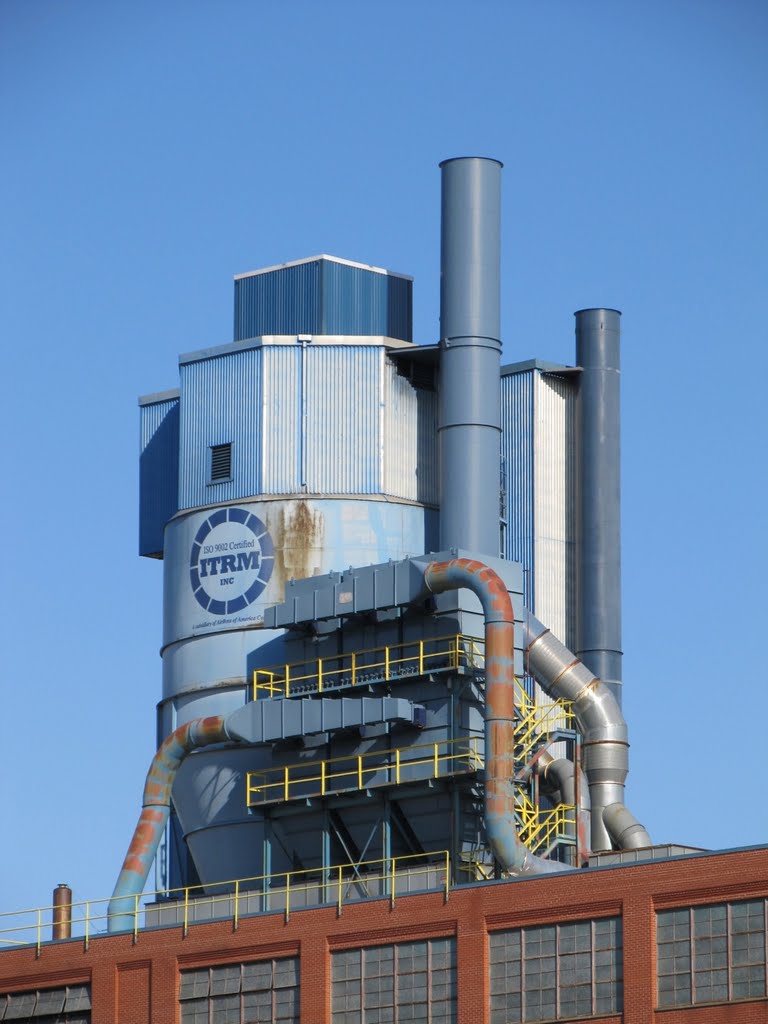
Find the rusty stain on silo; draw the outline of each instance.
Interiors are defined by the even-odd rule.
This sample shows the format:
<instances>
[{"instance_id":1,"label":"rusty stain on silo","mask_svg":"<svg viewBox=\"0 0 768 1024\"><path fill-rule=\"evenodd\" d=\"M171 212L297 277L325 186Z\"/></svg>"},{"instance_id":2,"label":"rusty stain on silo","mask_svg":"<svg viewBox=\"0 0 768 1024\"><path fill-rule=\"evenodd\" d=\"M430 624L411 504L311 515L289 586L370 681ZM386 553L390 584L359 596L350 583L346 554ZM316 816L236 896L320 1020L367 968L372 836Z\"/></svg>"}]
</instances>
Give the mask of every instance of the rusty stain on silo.
<instances>
[{"instance_id":1,"label":"rusty stain on silo","mask_svg":"<svg viewBox=\"0 0 768 1024\"><path fill-rule=\"evenodd\" d=\"M287 502L280 510L272 530L275 547L275 574L278 583L284 585L290 578L299 579L322 573L322 557L325 533L325 519L322 511L314 507L304 499L297 499Z\"/></svg>"}]
</instances>

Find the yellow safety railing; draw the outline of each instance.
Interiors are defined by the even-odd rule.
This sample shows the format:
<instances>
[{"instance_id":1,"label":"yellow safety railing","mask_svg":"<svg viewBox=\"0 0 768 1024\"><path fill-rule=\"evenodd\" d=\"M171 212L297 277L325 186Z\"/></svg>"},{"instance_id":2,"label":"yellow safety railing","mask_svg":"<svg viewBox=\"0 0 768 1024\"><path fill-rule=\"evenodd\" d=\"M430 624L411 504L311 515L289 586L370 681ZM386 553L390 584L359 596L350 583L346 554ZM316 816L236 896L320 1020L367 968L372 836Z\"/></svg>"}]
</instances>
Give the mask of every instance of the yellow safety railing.
<instances>
[{"instance_id":1,"label":"yellow safety railing","mask_svg":"<svg viewBox=\"0 0 768 1024\"><path fill-rule=\"evenodd\" d=\"M135 897L131 930L137 942L140 931L148 927L181 926L185 933L193 923L215 920L231 920L235 929L243 916L268 912L283 912L289 918L292 909L333 904L340 915L344 905L366 898L388 898L392 906L396 899L411 892L441 891L447 901L451 885L450 856L448 850L422 854L411 854L368 861L263 875L211 884L150 892ZM51 935L54 907L47 907L0 914L0 949L34 945L39 952ZM107 932L109 898L72 903L72 939L82 941L87 949L91 939ZM125 910L116 915L125 918Z\"/></svg>"},{"instance_id":2,"label":"yellow safety railing","mask_svg":"<svg viewBox=\"0 0 768 1024\"><path fill-rule=\"evenodd\" d=\"M348 755L327 760L293 764L258 772L248 772L246 788L247 807L251 807L274 802L325 796L334 793L397 785L406 782L437 778L455 774L475 772L483 766L481 737L466 737L455 740L368 752L358 755Z\"/></svg>"},{"instance_id":3,"label":"yellow safety railing","mask_svg":"<svg viewBox=\"0 0 768 1024\"><path fill-rule=\"evenodd\" d=\"M575 719L571 702L561 700L551 703L538 705L526 696L528 704L515 725L515 757L520 762L525 765L534 749L545 738L560 730L572 730L575 726Z\"/></svg>"},{"instance_id":4,"label":"yellow safety railing","mask_svg":"<svg viewBox=\"0 0 768 1024\"><path fill-rule=\"evenodd\" d=\"M554 840L570 836L575 828L576 816L576 809L574 805L560 804L553 808L543 810L531 800L528 794L521 786L517 786L515 794L515 809L519 822L518 838L534 853L547 850Z\"/></svg>"},{"instance_id":5,"label":"yellow safety railing","mask_svg":"<svg viewBox=\"0 0 768 1024\"><path fill-rule=\"evenodd\" d=\"M435 671L455 670L462 667L481 671L484 665L484 646L482 640L459 634L436 638L420 639L363 650L254 670L253 677L253 699L280 697L289 697L297 694L382 681L386 682L404 675L418 676Z\"/></svg>"}]
</instances>

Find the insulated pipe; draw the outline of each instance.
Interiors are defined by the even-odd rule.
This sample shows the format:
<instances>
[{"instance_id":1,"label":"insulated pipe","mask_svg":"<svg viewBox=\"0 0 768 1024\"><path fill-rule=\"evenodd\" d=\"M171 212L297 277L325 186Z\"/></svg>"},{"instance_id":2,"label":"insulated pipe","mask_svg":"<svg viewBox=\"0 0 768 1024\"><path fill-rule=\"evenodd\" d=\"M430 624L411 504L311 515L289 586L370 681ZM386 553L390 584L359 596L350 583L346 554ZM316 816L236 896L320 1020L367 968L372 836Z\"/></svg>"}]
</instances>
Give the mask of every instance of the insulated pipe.
<instances>
[{"instance_id":1,"label":"insulated pipe","mask_svg":"<svg viewBox=\"0 0 768 1024\"><path fill-rule=\"evenodd\" d=\"M580 456L581 475L579 520L580 528L578 583L579 592L576 654L612 692L621 707L622 699L620 503L620 311L597 307L576 312L576 362L582 371L579 376Z\"/></svg>"},{"instance_id":2,"label":"insulated pipe","mask_svg":"<svg viewBox=\"0 0 768 1024\"><path fill-rule=\"evenodd\" d=\"M591 811L591 847L593 851L612 850L611 836L603 819L604 809L611 804L624 804L624 785L628 770L628 748L627 727L617 700L609 688L599 679L543 625L533 616L528 613L524 626L524 645L527 668L550 697L571 701L578 726L583 738L583 761L590 791ZM650 838L643 828L642 846L652 846Z\"/></svg>"},{"instance_id":3,"label":"insulated pipe","mask_svg":"<svg viewBox=\"0 0 768 1024\"><path fill-rule=\"evenodd\" d=\"M438 434L440 469L440 547L444 550L463 548L498 557L500 544L500 351L500 191L502 163L488 158L458 158L441 162L442 182L440 339L440 372Z\"/></svg>"},{"instance_id":4,"label":"insulated pipe","mask_svg":"<svg viewBox=\"0 0 768 1024\"><path fill-rule=\"evenodd\" d=\"M615 803L605 808L603 812L603 820L610 835L616 846L620 849L636 849L650 846L650 840L646 830L623 804Z\"/></svg>"},{"instance_id":5,"label":"insulated pipe","mask_svg":"<svg viewBox=\"0 0 768 1024\"><path fill-rule=\"evenodd\" d=\"M590 848L590 830L591 808L588 784L583 770L580 770L577 807L576 775L574 762L564 758L555 758L545 749L537 759L536 766L539 776L549 790L559 794L560 802L577 808L577 851L580 856L588 856Z\"/></svg>"},{"instance_id":6,"label":"insulated pipe","mask_svg":"<svg viewBox=\"0 0 768 1024\"><path fill-rule=\"evenodd\" d=\"M107 929L110 933L134 929L138 898L142 892L169 816L172 786L179 766L188 753L203 746L224 742L231 738L226 733L224 716L212 716L193 720L176 729L163 743L152 761L145 784L142 811L109 904Z\"/></svg>"},{"instance_id":7,"label":"insulated pipe","mask_svg":"<svg viewBox=\"0 0 768 1024\"><path fill-rule=\"evenodd\" d=\"M462 558L443 562L428 563L424 571L424 580L429 591L434 593L463 588L470 589L480 600L485 618L485 675L486 679L484 745L485 753L485 829L492 851L504 870L516 875L531 874L569 870L568 866L533 855L518 838L514 812L514 721L515 713L514 690L514 614L511 601L504 582L490 567L478 561Z\"/></svg>"}]
</instances>

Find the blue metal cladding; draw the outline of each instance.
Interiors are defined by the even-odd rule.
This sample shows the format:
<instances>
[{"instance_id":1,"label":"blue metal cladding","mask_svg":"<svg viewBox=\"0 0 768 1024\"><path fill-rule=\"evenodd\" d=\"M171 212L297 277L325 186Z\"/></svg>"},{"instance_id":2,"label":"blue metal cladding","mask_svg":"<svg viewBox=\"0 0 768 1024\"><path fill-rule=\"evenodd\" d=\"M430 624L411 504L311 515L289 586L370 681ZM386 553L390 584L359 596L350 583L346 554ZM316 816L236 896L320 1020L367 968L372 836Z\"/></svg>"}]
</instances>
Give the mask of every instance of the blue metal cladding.
<instances>
[{"instance_id":1,"label":"blue metal cladding","mask_svg":"<svg viewBox=\"0 0 768 1024\"><path fill-rule=\"evenodd\" d=\"M304 345L268 345L263 348L263 387L265 398L262 411L262 481L264 494L277 495L302 493L302 466L304 459L304 449L302 415L303 369L302 364L306 357Z\"/></svg>"},{"instance_id":2,"label":"blue metal cladding","mask_svg":"<svg viewBox=\"0 0 768 1024\"><path fill-rule=\"evenodd\" d=\"M321 258L235 279L234 341L269 335L340 335L385 336L412 341L412 282L409 278L351 265L342 261Z\"/></svg>"},{"instance_id":3,"label":"blue metal cladding","mask_svg":"<svg viewBox=\"0 0 768 1024\"><path fill-rule=\"evenodd\" d=\"M267 335L322 334L321 271L320 260L286 267L241 278L235 280L235 302L234 341Z\"/></svg>"},{"instance_id":4,"label":"blue metal cladding","mask_svg":"<svg viewBox=\"0 0 768 1024\"><path fill-rule=\"evenodd\" d=\"M384 350L379 346L318 345L314 347L310 344L305 349L303 390L305 413L305 428L303 432L303 485L309 494L373 494L381 492L381 423L382 413L381 381Z\"/></svg>"},{"instance_id":5,"label":"blue metal cladding","mask_svg":"<svg viewBox=\"0 0 768 1024\"><path fill-rule=\"evenodd\" d=\"M185 363L180 366L181 393L180 419L179 508L184 509L234 500L261 493L261 466L262 348L251 348L229 353L223 356ZM211 446L231 444L231 478L225 481L211 482Z\"/></svg>"},{"instance_id":6,"label":"blue metal cladding","mask_svg":"<svg viewBox=\"0 0 768 1024\"><path fill-rule=\"evenodd\" d=\"M178 509L179 443L179 397L175 394L166 398L159 397L157 401L145 400L140 407L140 474L139 553L144 556L161 557L163 552L164 527Z\"/></svg>"},{"instance_id":7,"label":"blue metal cladding","mask_svg":"<svg viewBox=\"0 0 768 1024\"><path fill-rule=\"evenodd\" d=\"M322 263L322 329L320 333L334 335L380 335L408 341L412 341L412 280L325 260Z\"/></svg>"},{"instance_id":8,"label":"blue metal cladding","mask_svg":"<svg viewBox=\"0 0 768 1024\"><path fill-rule=\"evenodd\" d=\"M501 448L505 477L504 481L507 527L503 554L505 558L521 563L523 572L523 593L525 606L535 611L534 574L534 373L533 369L501 376Z\"/></svg>"}]
</instances>

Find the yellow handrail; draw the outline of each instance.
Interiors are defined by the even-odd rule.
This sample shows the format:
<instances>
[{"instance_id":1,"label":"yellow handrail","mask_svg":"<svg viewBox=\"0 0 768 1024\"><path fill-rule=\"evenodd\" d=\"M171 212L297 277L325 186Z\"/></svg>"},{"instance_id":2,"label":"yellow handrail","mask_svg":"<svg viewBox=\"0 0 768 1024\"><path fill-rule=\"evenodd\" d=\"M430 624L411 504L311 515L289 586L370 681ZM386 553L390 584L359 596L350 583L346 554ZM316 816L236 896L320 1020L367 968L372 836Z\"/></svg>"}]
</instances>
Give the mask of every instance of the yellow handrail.
<instances>
[{"instance_id":1,"label":"yellow handrail","mask_svg":"<svg viewBox=\"0 0 768 1024\"><path fill-rule=\"evenodd\" d=\"M305 905L336 904L339 914L345 902L355 902L354 894L362 888L365 896L389 897L392 903L398 891L444 891L446 898L451 885L449 852L445 850L420 854L410 854L331 866L262 875L170 890L157 890L135 896L130 930L136 943L144 926L159 924L161 913L171 914L177 907L181 916L175 923L181 926L185 935L195 921L194 909L199 903L204 907L201 920L230 919L236 929L243 915L269 911L271 901L284 899L284 911L287 916L301 894L319 897ZM39 953L45 942L42 931L53 926L53 906L0 913L0 946L35 946ZM86 951L93 936L106 931L110 915L108 909L111 897L101 899L76 902L71 905L75 940L83 941ZM425 874L430 884L417 890L410 887ZM223 908L222 914L210 913L218 905ZM158 899L162 901L158 906L146 906ZM93 926L98 922L102 923L100 929Z\"/></svg>"},{"instance_id":2,"label":"yellow handrail","mask_svg":"<svg viewBox=\"0 0 768 1024\"><path fill-rule=\"evenodd\" d=\"M262 771L248 772L246 784L247 807L252 807L271 802L308 798L346 790L359 790L394 784L401 784L403 769L424 766L423 778L440 778L442 765L446 774L460 774L476 772L483 765L481 737L473 736L447 741L347 755L327 760L292 764ZM385 778L377 780L369 778L383 772ZM343 783L334 787L332 782ZM423 776L416 776L415 781Z\"/></svg>"},{"instance_id":3,"label":"yellow handrail","mask_svg":"<svg viewBox=\"0 0 768 1024\"><path fill-rule=\"evenodd\" d=\"M390 681L397 666L411 666L414 675L441 669L455 670L462 666L481 670L484 664L483 641L459 633L447 636L409 641L303 661L253 670L253 700L262 697L290 697L303 684L320 692L336 685L357 686L361 672L374 673L378 670L382 681ZM441 659L445 661L445 665L434 664ZM517 684L521 695L526 692Z\"/></svg>"}]
</instances>

